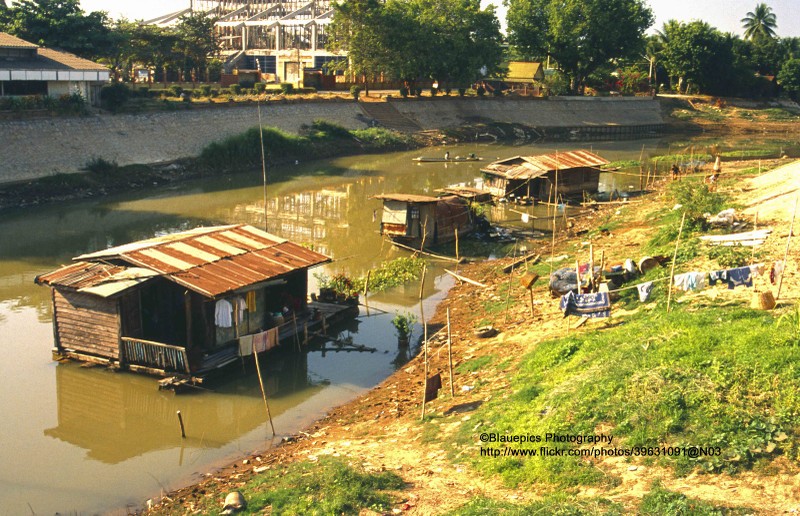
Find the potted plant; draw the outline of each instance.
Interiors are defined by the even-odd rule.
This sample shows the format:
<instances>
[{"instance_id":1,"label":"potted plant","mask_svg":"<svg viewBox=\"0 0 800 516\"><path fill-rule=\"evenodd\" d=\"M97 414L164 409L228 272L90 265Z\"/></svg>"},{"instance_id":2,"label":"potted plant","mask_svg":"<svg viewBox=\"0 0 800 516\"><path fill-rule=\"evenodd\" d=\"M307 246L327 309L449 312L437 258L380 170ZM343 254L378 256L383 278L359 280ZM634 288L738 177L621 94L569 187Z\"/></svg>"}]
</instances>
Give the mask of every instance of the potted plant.
<instances>
[{"instance_id":1,"label":"potted plant","mask_svg":"<svg viewBox=\"0 0 800 516\"><path fill-rule=\"evenodd\" d=\"M413 331L413 327L417 320L414 315L410 313L402 314L398 312L392 320L392 325L394 326L398 340L398 345L403 347L408 345Z\"/></svg>"}]
</instances>

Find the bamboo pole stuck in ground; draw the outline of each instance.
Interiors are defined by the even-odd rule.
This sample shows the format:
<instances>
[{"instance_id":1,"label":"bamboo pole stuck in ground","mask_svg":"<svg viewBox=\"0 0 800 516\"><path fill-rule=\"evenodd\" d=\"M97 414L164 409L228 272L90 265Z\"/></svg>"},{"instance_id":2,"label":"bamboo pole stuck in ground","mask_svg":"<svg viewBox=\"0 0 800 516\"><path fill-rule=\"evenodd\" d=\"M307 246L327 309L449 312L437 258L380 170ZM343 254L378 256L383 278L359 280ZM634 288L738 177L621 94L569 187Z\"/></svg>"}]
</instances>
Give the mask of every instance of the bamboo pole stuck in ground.
<instances>
[{"instance_id":1,"label":"bamboo pole stuck in ground","mask_svg":"<svg viewBox=\"0 0 800 516\"><path fill-rule=\"evenodd\" d=\"M293 319L294 335L295 341L297 348L298 352L301 351L301 347L300 343L298 326L297 323L296 314L294 311L292 314Z\"/></svg>"},{"instance_id":2,"label":"bamboo pole stuck in ground","mask_svg":"<svg viewBox=\"0 0 800 516\"><path fill-rule=\"evenodd\" d=\"M425 282L425 278L427 270L427 264L424 264L423 267L420 284L419 297L420 301L422 301Z\"/></svg>"},{"instance_id":3,"label":"bamboo pole stuck in ground","mask_svg":"<svg viewBox=\"0 0 800 516\"><path fill-rule=\"evenodd\" d=\"M273 423L265 389L261 373L260 364L258 359L258 355L256 351L255 344L253 344L253 355L256 367L256 370L263 399L266 411L272 431L273 438L276 434Z\"/></svg>"},{"instance_id":4,"label":"bamboo pole stuck in ground","mask_svg":"<svg viewBox=\"0 0 800 516\"><path fill-rule=\"evenodd\" d=\"M447 335L448 357L448 362L450 382L451 397L454 397L453 365L452 358L452 351L451 347L452 339L451 330L450 315L450 311L449 306L446 310L447 324Z\"/></svg>"},{"instance_id":5,"label":"bamboo pole stuck in ground","mask_svg":"<svg viewBox=\"0 0 800 516\"><path fill-rule=\"evenodd\" d=\"M455 244L456 266L456 272L458 269L458 263L460 262L459 249L459 237L458 230L457 226L454 230L455 238Z\"/></svg>"},{"instance_id":6,"label":"bamboo pole stuck in ground","mask_svg":"<svg viewBox=\"0 0 800 516\"><path fill-rule=\"evenodd\" d=\"M671 309L672 286L674 279L675 264L683 229L685 220L686 212L684 211L681 221L678 237L677 237L672 261L670 274L668 286L668 292L667 313L669 313Z\"/></svg>"},{"instance_id":7,"label":"bamboo pole stuck in ground","mask_svg":"<svg viewBox=\"0 0 800 516\"><path fill-rule=\"evenodd\" d=\"M776 300L780 298L780 294L782 289L783 278L785 273L790 245L792 235L793 231L793 226L797 210L798 200L796 196L790 226L789 233L787 237L787 242L783 262L783 269L780 276L776 298Z\"/></svg>"},{"instance_id":8,"label":"bamboo pole stuck in ground","mask_svg":"<svg viewBox=\"0 0 800 516\"><path fill-rule=\"evenodd\" d=\"M182 415L180 410L177 411L177 416L179 421L181 433L181 437L184 439L186 438L185 429L183 420Z\"/></svg>"},{"instance_id":9,"label":"bamboo pole stuck in ground","mask_svg":"<svg viewBox=\"0 0 800 516\"><path fill-rule=\"evenodd\" d=\"M420 311L423 324L423 346L424 356L423 379L423 396L421 420L424 420L426 408L427 389L428 377L428 346L427 323L424 316L424 309L422 300L420 297ZM423 280L424 282L424 275Z\"/></svg>"},{"instance_id":10,"label":"bamboo pole stuck in ground","mask_svg":"<svg viewBox=\"0 0 800 516\"><path fill-rule=\"evenodd\" d=\"M509 275L509 280L507 288L507 296L506 301L505 312L504 323L507 323L508 319L508 315L510 302L512 283L513 275L513 266ZM517 243L515 240L514 253L514 257L516 258L517 247Z\"/></svg>"}]
</instances>

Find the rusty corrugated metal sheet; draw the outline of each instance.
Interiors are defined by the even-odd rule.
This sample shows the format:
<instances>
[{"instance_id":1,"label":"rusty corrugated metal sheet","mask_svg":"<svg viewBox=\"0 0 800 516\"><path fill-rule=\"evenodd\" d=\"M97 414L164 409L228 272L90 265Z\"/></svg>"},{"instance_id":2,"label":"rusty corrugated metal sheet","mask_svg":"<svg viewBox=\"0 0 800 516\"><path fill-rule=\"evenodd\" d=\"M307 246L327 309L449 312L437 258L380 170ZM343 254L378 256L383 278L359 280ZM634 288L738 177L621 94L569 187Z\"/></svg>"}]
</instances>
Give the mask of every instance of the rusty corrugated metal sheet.
<instances>
[{"instance_id":1,"label":"rusty corrugated metal sheet","mask_svg":"<svg viewBox=\"0 0 800 516\"><path fill-rule=\"evenodd\" d=\"M55 284L76 289L79 289L94 286L120 272L124 271L127 267L103 263L78 262L60 268L56 270L36 277L35 282L41 285L48 285Z\"/></svg>"},{"instance_id":2,"label":"rusty corrugated metal sheet","mask_svg":"<svg viewBox=\"0 0 800 516\"><path fill-rule=\"evenodd\" d=\"M438 198L424 195L406 194L395 194L383 194L374 196L375 199L412 203L434 203L438 201Z\"/></svg>"},{"instance_id":3,"label":"rusty corrugated metal sheet","mask_svg":"<svg viewBox=\"0 0 800 516\"><path fill-rule=\"evenodd\" d=\"M133 267L141 267L155 272L205 296L212 297L285 275L291 272L331 261L328 257L276 236L246 225L236 225L196 229L132 243L77 257L78 262L43 276L36 280L41 283L82 288L88 277L110 276L127 267L106 265L107 261L124 262Z\"/></svg>"},{"instance_id":4,"label":"rusty corrugated metal sheet","mask_svg":"<svg viewBox=\"0 0 800 516\"><path fill-rule=\"evenodd\" d=\"M609 161L594 153L584 150L579 150L534 156L519 156L495 162L481 169L485 173L499 176L509 179L533 179L553 171L566 172L573 169L588 168L595 168L609 163Z\"/></svg>"}]
</instances>

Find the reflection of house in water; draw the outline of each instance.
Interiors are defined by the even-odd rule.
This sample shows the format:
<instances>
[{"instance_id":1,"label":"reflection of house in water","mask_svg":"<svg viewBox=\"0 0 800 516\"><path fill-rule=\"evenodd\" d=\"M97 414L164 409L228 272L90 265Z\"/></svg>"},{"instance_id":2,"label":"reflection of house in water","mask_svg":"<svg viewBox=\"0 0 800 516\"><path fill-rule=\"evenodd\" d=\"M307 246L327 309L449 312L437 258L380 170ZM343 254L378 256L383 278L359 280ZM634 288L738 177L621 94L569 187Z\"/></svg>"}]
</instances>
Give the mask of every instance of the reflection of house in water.
<instances>
[{"instance_id":1,"label":"reflection of house in water","mask_svg":"<svg viewBox=\"0 0 800 516\"><path fill-rule=\"evenodd\" d=\"M45 430L44 434L87 450L89 458L110 464L118 463L149 452L187 445L218 448L242 436L265 423L263 403L255 376L247 378L235 395L210 394L183 400L180 407L187 426L188 441L182 441L178 430L175 396L152 388L152 384L133 378L125 378L105 370L80 368L70 364L61 364L56 369L57 407L58 426ZM293 404L299 404L319 391L308 384L307 354L280 353L273 356L265 371L265 385L272 401L271 406L273 418L288 408L280 403L280 398L293 392L302 392L301 399L292 398Z\"/></svg>"},{"instance_id":2,"label":"reflection of house in water","mask_svg":"<svg viewBox=\"0 0 800 516\"><path fill-rule=\"evenodd\" d=\"M270 230L282 235L294 241L313 242L316 250L324 254L331 254L328 242L347 237L350 228L349 211L353 208L350 198L355 187L363 188L363 184L355 182L339 186L285 194L269 198L267 208ZM263 201L258 204L246 204L237 206L234 212L240 214L239 218L263 227Z\"/></svg>"}]
</instances>

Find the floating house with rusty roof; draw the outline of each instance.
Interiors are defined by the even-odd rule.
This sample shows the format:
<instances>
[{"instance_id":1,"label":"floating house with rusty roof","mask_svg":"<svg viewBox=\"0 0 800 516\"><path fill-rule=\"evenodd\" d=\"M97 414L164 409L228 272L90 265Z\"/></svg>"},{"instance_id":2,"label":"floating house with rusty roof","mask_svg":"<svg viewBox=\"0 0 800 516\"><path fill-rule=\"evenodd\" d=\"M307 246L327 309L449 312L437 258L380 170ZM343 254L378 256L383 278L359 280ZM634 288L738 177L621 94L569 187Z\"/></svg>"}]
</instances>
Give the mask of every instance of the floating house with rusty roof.
<instances>
[{"instance_id":1,"label":"floating house with rusty roof","mask_svg":"<svg viewBox=\"0 0 800 516\"><path fill-rule=\"evenodd\" d=\"M267 351L284 342L299 342L299 332L306 334L327 323L357 315L357 306L328 303L310 303L307 299L307 269L330 261L329 257L247 225L231 225L199 228L131 243L76 257L74 263L35 278L36 284L51 286L55 344L54 357L106 364L117 368L163 376L173 376L199 382L246 356Z\"/></svg>"},{"instance_id":2,"label":"floating house with rusty roof","mask_svg":"<svg viewBox=\"0 0 800 516\"><path fill-rule=\"evenodd\" d=\"M552 198L581 196L584 192L597 193L599 184L600 167L608 165L609 161L594 153L584 150L577 150L550 154L531 156L517 156L493 162L480 170L485 175L484 188L497 198L529 198L542 201Z\"/></svg>"}]
</instances>

